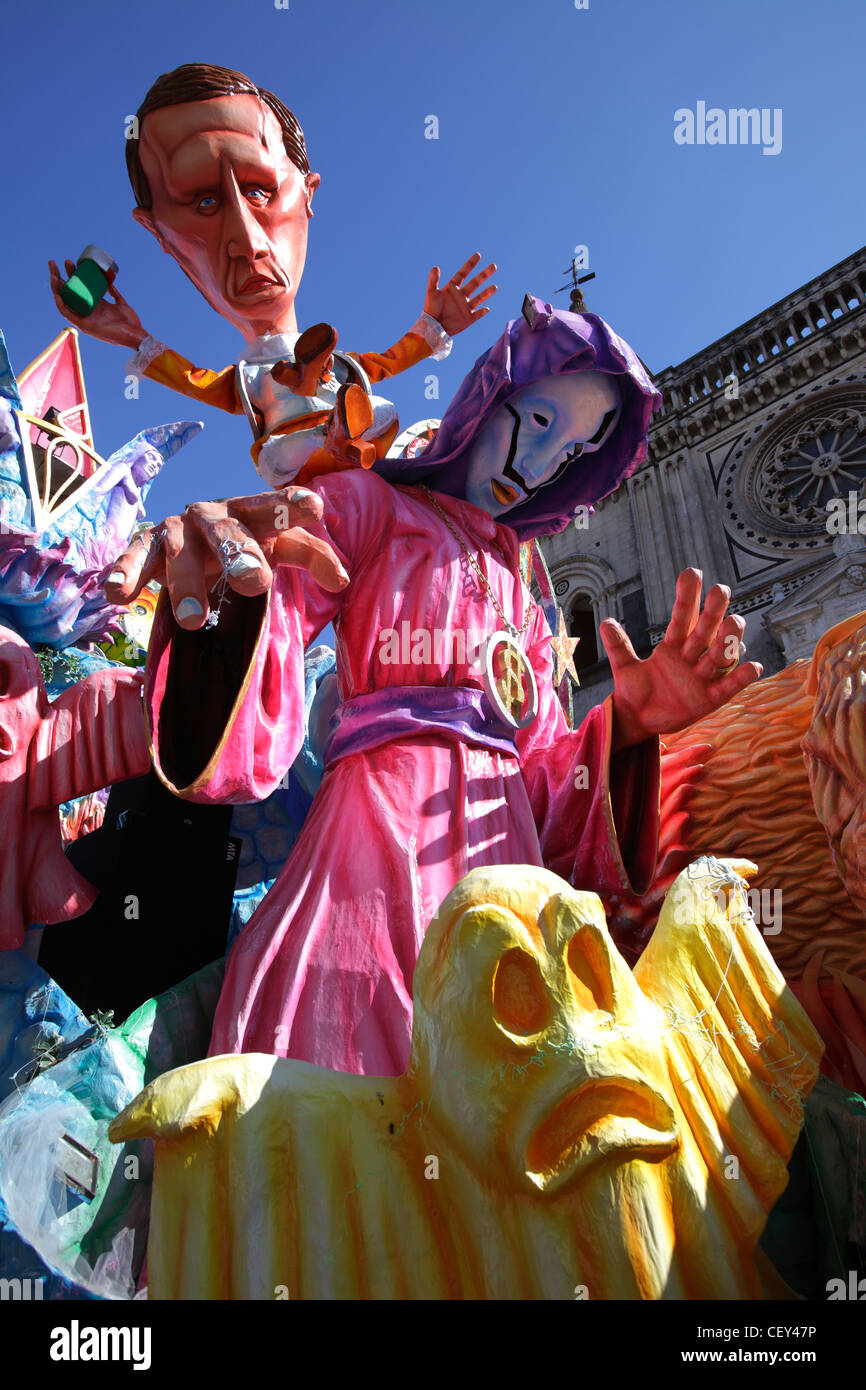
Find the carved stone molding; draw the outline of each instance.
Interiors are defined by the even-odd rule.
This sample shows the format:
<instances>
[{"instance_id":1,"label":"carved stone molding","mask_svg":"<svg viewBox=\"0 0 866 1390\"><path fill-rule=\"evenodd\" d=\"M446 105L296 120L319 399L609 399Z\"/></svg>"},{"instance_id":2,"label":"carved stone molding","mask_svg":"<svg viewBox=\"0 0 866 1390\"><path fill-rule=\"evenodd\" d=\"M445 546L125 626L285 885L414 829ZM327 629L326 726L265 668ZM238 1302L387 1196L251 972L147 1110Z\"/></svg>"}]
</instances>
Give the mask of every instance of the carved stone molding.
<instances>
[{"instance_id":1,"label":"carved stone molding","mask_svg":"<svg viewBox=\"0 0 866 1390\"><path fill-rule=\"evenodd\" d=\"M743 438L741 446L726 462L719 477L718 490L725 527L732 539L754 554L781 560L831 550L831 537L827 530L827 504L832 498L858 491L866 479L866 386L859 384L807 395L790 409L781 412L771 427L762 422Z\"/></svg>"}]
</instances>

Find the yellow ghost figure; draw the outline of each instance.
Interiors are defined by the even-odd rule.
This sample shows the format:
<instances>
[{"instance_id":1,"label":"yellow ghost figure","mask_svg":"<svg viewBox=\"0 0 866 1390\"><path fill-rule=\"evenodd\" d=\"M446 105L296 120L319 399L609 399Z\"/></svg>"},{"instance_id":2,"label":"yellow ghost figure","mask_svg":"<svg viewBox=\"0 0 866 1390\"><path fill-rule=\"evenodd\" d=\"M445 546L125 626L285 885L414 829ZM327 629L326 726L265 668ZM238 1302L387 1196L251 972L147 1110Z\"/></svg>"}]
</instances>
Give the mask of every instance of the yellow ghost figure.
<instances>
[{"instance_id":1,"label":"yellow ghost figure","mask_svg":"<svg viewBox=\"0 0 866 1390\"><path fill-rule=\"evenodd\" d=\"M148 1263L150 1298L490 1299L737 1299L789 1293L756 1247L769 1211L787 1184L786 1165L802 1125L802 1100L816 1080L822 1043L782 978L748 912L742 875L757 872L748 861L701 859L680 874L667 896L654 936L633 973L612 944L599 900L538 867L502 867L473 870L448 896L428 928L415 973L413 1050L408 1072L396 1079L329 1072L306 1063L253 1054L208 1059L157 1078L111 1125L113 1140L152 1136L157 1143Z\"/></svg>"}]
</instances>

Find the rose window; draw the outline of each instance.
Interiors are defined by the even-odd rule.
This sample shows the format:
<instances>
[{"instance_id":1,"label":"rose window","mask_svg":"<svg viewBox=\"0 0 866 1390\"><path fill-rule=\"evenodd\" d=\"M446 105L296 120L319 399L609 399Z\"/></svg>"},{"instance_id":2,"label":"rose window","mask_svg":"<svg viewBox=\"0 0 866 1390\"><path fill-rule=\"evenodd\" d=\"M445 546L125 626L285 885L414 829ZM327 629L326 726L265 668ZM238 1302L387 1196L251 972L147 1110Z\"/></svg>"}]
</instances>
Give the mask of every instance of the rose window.
<instances>
[{"instance_id":1,"label":"rose window","mask_svg":"<svg viewBox=\"0 0 866 1390\"><path fill-rule=\"evenodd\" d=\"M759 421L728 456L716 484L728 536L740 548L757 558L790 559L830 549L832 538L827 529L828 504L852 493L862 496L866 490L866 401L861 383L825 393L792 411L778 412L780 419Z\"/></svg>"},{"instance_id":2,"label":"rose window","mask_svg":"<svg viewBox=\"0 0 866 1390\"><path fill-rule=\"evenodd\" d=\"M827 503L838 497L846 498L850 492L858 492L866 477L866 415L858 409L844 407L817 419L813 418L783 438L765 461L755 487L755 498L761 508L780 521L800 526L804 523L825 523L827 514Z\"/></svg>"}]
</instances>

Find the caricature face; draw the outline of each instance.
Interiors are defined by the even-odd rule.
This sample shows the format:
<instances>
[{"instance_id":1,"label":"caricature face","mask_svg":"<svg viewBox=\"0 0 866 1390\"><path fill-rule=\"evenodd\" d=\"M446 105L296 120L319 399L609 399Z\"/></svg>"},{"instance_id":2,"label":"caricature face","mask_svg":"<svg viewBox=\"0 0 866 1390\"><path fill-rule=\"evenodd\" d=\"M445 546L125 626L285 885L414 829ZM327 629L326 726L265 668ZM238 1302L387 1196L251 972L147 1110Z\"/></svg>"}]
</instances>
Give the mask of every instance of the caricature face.
<instances>
[{"instance_id":1,"label":"caricature face","mask_svg":"<svg viewBox=\"0 0 866 1390\"><path fill-rule=\"evenodd\" d=\"M550 484L570 467L580 467L584 455L599 451L616 427L621 413L621 394L616 378L606 373L593 371L546 377L521 388L496 410L475 439L468 456L465 499L497 517L519 506L541 488Z\"/></svg>"},{"instance_id":2,"label":"caricature face","mask_svg":"<svg viewBox=\"0 0 866 1390\"><path fill-rule=\"evenodd\" d=\"M254 95L244 94L179 104L150 112L141 124L140 158L154 197L151 210L136 208L132 216L156 236L164 250L170 253L215 310L237 326L248 340L264 332L290 332L296 329L294 302L305 261L312 195L320 180L318 174L303 175L285 152L280 125L273 113Z\"/></svg>"}]
</instances>

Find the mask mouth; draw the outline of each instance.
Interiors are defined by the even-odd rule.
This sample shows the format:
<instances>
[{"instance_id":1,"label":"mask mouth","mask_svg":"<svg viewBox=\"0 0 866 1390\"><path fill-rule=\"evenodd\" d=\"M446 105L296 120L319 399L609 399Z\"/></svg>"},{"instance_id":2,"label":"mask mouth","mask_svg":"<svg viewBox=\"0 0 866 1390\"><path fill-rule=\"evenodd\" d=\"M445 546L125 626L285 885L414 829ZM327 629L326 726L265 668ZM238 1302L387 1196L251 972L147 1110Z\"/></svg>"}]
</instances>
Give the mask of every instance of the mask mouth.
<instances>
[{"instance_id":1,"label":"mask mouth","mask_svg":"<svg viewBox=\"0 0 866 1390\"><path fill-rule=\"evenodd\" d=\"M494 478L492 481L492 490L495 498L501 505L512 506L520 497L520 492L515 488L501 482Z\"/></svg>"}]
</instances>

